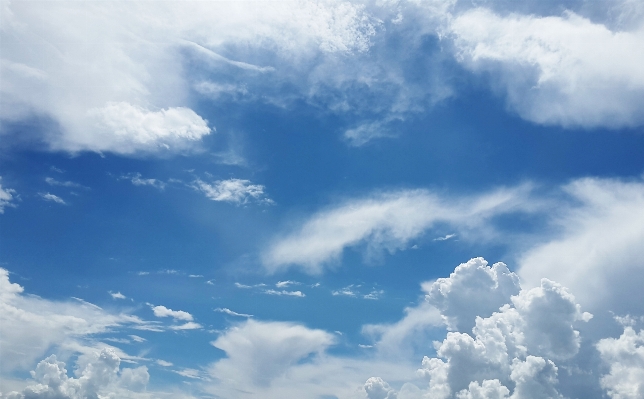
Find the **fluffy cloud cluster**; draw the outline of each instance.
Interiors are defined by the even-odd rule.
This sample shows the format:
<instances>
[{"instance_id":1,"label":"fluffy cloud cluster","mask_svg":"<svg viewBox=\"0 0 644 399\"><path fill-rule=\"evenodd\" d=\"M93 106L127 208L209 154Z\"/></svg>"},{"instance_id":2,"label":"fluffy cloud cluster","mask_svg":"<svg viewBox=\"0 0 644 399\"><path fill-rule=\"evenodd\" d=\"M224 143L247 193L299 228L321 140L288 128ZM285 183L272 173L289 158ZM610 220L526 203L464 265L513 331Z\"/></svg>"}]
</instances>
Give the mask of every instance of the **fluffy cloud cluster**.
<instances>
[{"instance_id":1,"label":"fluffy cloud cluster","mask_svg":"<svg viewBox=\"0 0 644 399\"><path fill-rule=\"evenodd\" d=\"M120 358L113 350L105 349L98 353L92 354L89 359L84 359L84 366L76 371L78 378L68 377L64 362L58 361L54 354L38 363L37 368L30 373L36 384L28 386L21 392L12 392L5 395L9 399L29 399L50 398L71 399L131 397L133 393L143 391L148 383L149 377L147 367L128 368L120 370Z\"/></svg>"},{"instance_id":2,"label":"fluffy cloud cluster","mask_svg":"<svg viewBox=\"0 0 644 399\"><path fill-rule=\"evenodd\" d=\"M616 399L635 399L644 397L644 330L640 330L638 334L632 326L626 326L623 334L618 338L609 338L603 339L598 342L597 347L601 355L602 360L610 367L609 373L601 378L601 386L608 391L610 397Z\"/></svg>"},{"instance_id":3,"label":"fluffy cloud cluster","mask_svg":"<svg viewBox=\"0 0 644 399\"><path fill-rule=\"evenodd\" d=\"M451 330L442 342L435 341L436 357L424 357L418 373L430 381L424 395L437 399L514 398L562 398L558 386L556 361L565 361L577 355L580 347L580 336L574 324L588 320L593 316L582 312L572 295L559 284L543 278L540 287L521 291L518 281L518 276L499 263L491 267L480 257L458 266L449 278L442 278L424 285L428 302L434 304L442 311L444 320ZM365 389L369 398L394 397L395 392L378 380L368 380ZM466 305L476 307L473 313Z\"/></svg>"}]
</instances>

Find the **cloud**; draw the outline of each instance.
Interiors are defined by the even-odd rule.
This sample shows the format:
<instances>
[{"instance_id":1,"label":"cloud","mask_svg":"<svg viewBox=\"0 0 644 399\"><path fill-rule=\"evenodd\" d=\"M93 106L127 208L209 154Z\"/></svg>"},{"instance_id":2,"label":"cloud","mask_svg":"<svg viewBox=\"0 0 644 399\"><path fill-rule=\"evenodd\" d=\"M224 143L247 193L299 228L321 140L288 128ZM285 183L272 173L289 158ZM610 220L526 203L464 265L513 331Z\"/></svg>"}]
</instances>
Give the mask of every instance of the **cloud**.
<instances>
[{"instance_id":1,"label":"cloud","mask_svg":"<svg viewBox=\"0 0 644 399\"><path fill-rule=\"evenodd\" d=\"M251 201L256 201L270 204L274 202L264 195L264 186L251 184L249 180L236 179L218 180L211 184L205 182L197 178L193 183L192 187L196 190L201 192L208 198L214 201L221 201L239 204L245 204Z\"/></svg>"},{"instance_id":2,"label":"cloud","mask_svg":"<svg viewBox=\"0 0 644 399\"><path fill-rule=\"evenodd\" d=\"M126 299L127 297L119 292L114 293L110 291L109 292L113 299Z\"/></svg>"},{"instance_id":3,"label":"cloud","mask_svg":"<svg viewBox=\"0 0 644 399\"><path fill-rule=\"evenodd\" d=\"M484 8L475 8L453 16L443 34L452 39L457 59L467 68L476 72L491 72L495 85L505 92L509 107L516 111L522 118L541 124L588 128L604 127L615 128L639 126L644 122L644 73L640 67L644 60L644 14L639 15L637 26L627 30L613 30L600 21L593 21L568 10L561 16L524 15L513 13L501 15Z\"/></svg>"},{"instance_id":4,"label":"cloud","mask_svg":"<svg viewBox=\"0 0 644 399\"><path fill-rule=\"evenodd\" d=\"M209 76L217 76L227 72L236 78L213 83L234 84L236 80L252 79L254 74L271 73L272 67L259 68L236 57L246 58L249 51L256 56L263 56L282 66L278 82L293 74L298 65L308 65L307 60L328 54L354 54L368 50L376 21L365 14L363 6L340 2L294 2L277 6L260 3L249 13L247 4L217 3L164 4L154 6L142 3L96 3L81 5L70 3L53 3L41 8L26 4L13 3L3 6L3 60L0 71L4 81L12 83L4 85L0 118L19 122L38 114L50 118L56 129L37 132L52 150L111 152L127 155L139 153L156 154L184 152L199 148L199 141L212 131L207 121L189 107L195 103L190 88L195 80L204 80L202 70ZM80 12L85 16L81 24L75 18ZM271 78L270 83L281 87Z\"/></svg>"},{"instance_id":5,"label":"cloud","mask_svg":"<svg viewBox=\"0 0 644 399\"><path fill-rule=\"evenodd\" d=\"M405 318L394 326L379 326L380 330L384 332L376 347L381 346L385 336L397 328L398 343L409 334L411 322L404 322L414 313L422 313L422 308L437 303L435 292L443 286L470 293L463 296L441 295L438 302L443 312L440 317L453 327L455 319L452 315L456 314L457 326L462 326L463 332L449 331L443 340L434 342L436 357L425 356L418 374L429 380L429 385L422 393L423 397L468 399L481 398L564 398L559 390L557 362L567 362L579 353L581 342L580 333L574 326L589 320L593 316L583 312L567 289L547 279L542 279L540 287L525 290L518 287L518 276L508 271L505 265L498 263L491 267L480 257L459 266L449 278L423 284L428 302L410 310ZM506 302L499 306L489 303L483 307L481 316L468 310L464 304L474 305L480 300L486 301L490 293L499 297L494 302ZM371 381L380 395L396 393L388 388L383 390L384 385ZM489 284L494 279L508 281ZM512 289L501 289L501 285L509 285Z\"/></svg>"},{"instance_id":6,"label":"cloud","mask_svg":"<svg viewBox=\"0 0 644 399\"><path fill-rule=\"evenodd\" d=\"M366 244L368 256L376 256L384 250L392 252L406 248L409 241L422 235L435 224L440 223L448 224L459 229L461 236L466 236L496 216L521 211L530 211L538 205L536 201L527 201L530 190L529 186L524 185L519 187L499 189L479 196L456 198L438 195L426 190L407 190L376 194L366 198L351 200L313 215L298 228L275 241L263 253L263 263L270 272L275 272L295 265L310 274L320 274L330 262L339 260L345 248Z\"/></svg>"},{"instance_id":7,"label":"cloud","mask_svg":"<svg viewBox=\"0 0 644 399\"><path fill-rule=\"evenodd\" d=\"M66 202L61 198L53 194L49 193L39 193L39 194L43 200L54 202L62 205L66 205Z\"/></svg>"},{"instance_id":8,"label":"cloud","mask_svg":"<svg viewBox=\"0 0 644 399\"><path fill-rule=\"evenodd\" d=\"M600 353L602 361L610 368L609 373L601 377L601 385L607 392L610 397L616 399L623 399L638 398L644 396L644 331L640 330L638 334L632 327L626 326L623 333L619 338L608 338L600 340L597 344L597 348Z\"/></svg>"},{"instance_id":9,"label":"cloud","mask_svg":"<svg viewBox=\"0 0 644 399\"><path fill-rule=\"evenodd\" d=\"M353 289L353 285L350 285L340 289L332 291L332 295L335 296L345 296L356 297L357 293Z\"/></svg>"},{"instance_id":10,"label":"cloud","mask_svg":"<svg viewBox=\"0 0 644 399\"><path fill-rule=\"evenodd\" d=\"M362 124L354 128L349 129L344 132L344 137L351 146L358 147L363 145L374 139L389 137L394 137L396 136L384 127L382 122L371 122Z\"/></svg>"},{"instance_id":11,"label":"cloud","mask_svg":"<svg viewBox=\"0 0 644 399\"><path fill-rule=\"evenodd\" d=\"M300 291L291 291L283 290L279 291L270 289L266 290L262 292L269 295L276 295L281 296L283 295L288 296L305 297L306 295Z\"/></svg>"},{"instance_id":12,"label":"cloud","mask_svg":"<svg viewBox=\"0 0 644 399\"><path fill-rule=\"evenodd\" d=\"M111 394L127 394L129 390L140 392L145 388L149 380L149 375L146 367L120 369L120 359L114 351L109 349L105 349L98 354L93 354L92 359L78 372L79 378L68 377L64 362L58 361L54 354L38 363L37 367L31 374L36 383L28 387L21 393L15 392L9 393L8 397L13 399L40 398L57 398L78 399L96 397L101 393L107 392Z\"/></svg>"},{"instance_id":13,"label":"cloud","mask_svg":"<svg viewBox=\"0 0 644 399\"><path fill-rule=\"evenodd\" d=\"M194 322L189 322L179 325L170 326L169 328L173 330L189 330L200 329L203 327L199 324Z\"/></svg>"},{"instance_id":14,"label":"cloud","mask_svg":"<svg viewBox=\"0 0 644 399\"><path fill-rule=\"evenodd\" d=\"M469 331L474 326L475 316L488 317L494 312L498 311L500 307L507 303L510 297L519 293L520 289L519 278L515 273L510 272L506 265L502 263L497 263L488 268L487 262L482 258L475 258L457 267L449 278L440 278L433 282L423 283L423 290L427 292L426 301L439 309L449 329L453 331Z\"/></svg>"},{"instance_id":15,"label":"cloud","mask_svg":"<svg viewBox=\"0 0 644 399\"><path fill-rule=\"evenodd\" d=\"M153 312L156 317L171 317L177 320L192 321L193 317L190 313L183 311L174 311L163 306L154 306L152 308Z\"/></svg>"},{"instance_id":16,"label":"cloud","mask_svg":"<svg viewBox=\"0 0 644 399\"><path fill-rule=\"evenodd\" d=\"M166 183L156 179L150 178L142 178L140 173L129 173L131 174L124 175L119 178L119 180L123 179L131 181L133 185L138 186L151 186L162 190L166 187Z\"/></svg>"},{"instance_id":17,"label":"cloud","mask_svg":"<svg viewBox=\"0 0 644 399\"><path fill-rule=\"evenodd\" d=\"M12 202L15 198L13 197L16 195L16 191L12 189L3 188L1 182L1 176L0 179L0 214L4 214L4 207L15 207L16 205Z\"/></svg>"},{"instance_id":18,"label":"cloud","mask_svg":"<svg viewBox=\"0 0 644 399\"><path fill-rule=\"evenodd\" d=\"M249 314L239 313L235 312L227 308L217 308L213 311L227 314L231 316L245 317L249 318L254 316Z\"/></svg>"},{"instance_id":19,"label":"cloud","mask_svg":"<svg viewBox=\"0 0 644 399\"><path fill-rule=\"evenodd\" d=\"M44 179L46 183L52 186L59 186L71 188L79 188L88 189L88 187L81 185L81 184L70 181L59 181L51 177L48 177Z\"/></svg>"},{"instance_id":20,"label":"cloud","mask_svg":"<svg viewBox=\"0 0 644 399\"><path fill-rule=\"evenodd\" d=\"M384 294L384 290L373 290L368 294L363 295L364 300L365 299L374 300L378 300Z\"/></svg>"},{"instance_id":21,"label":"cloud","mask_svg":"<svg viewBox=\"0 0 644 399\"><path fill-rule=\"evenodd\" d=\"M457 234L449 234L444 236L435 238L434 241L446 241L451 239L457 236L455 235Z\"/></svg>"},{"instance_id":22,"label":"cloud","mask_svg":"<svg viewBox=\"0 0 644 399\"><path fill-rule=\"evenodd\" d=\"M644 314L644 295L638 286L644 277L644 265L641 255L641 244L644 240L644 183L640 180L627 181L615 179L584 178L576 180L562 187L564 198L555 211L548 215L552 232L544 235L536 244L519 255L518 272L525 287L537 286L543 277L560 282L571 290L582 305L593 313L612 311L618 314Z\"/></svg>"},{"instance_id":23,"label":"cloud","mask_svg":"<svg viewBox=\"0 0 644 399\"><path fill-rule=\"evenodd\" d=\"M153 327L151 323L142 320L135 316L124 313L111 313L84 301L51 301L23 293L24 289L20 285L10 282L8 271L0 267L0 334L3 343L0 347L0 356L3 360L0 366L3 372L28 369L48 351L55 349L62 351L91 351L97 345L90 337L121 327L142 328Z\"/></svg>"},{"instance_id":24,"label":"cloud","mask_svg":"<svg viewBox=\"0 0 644 399\"><path fill-rule=\"evenodd\" d=\"M229 380L243 390L248 389L248 385L266 386L274 379L282 374L291 366L313 355L320 355L324 350L335 342L335 338L330 334L321 330L313 330L297 324L278 322L260 322L249 319L217 338L212 345L226 352L227 357L213 364L209 370L211 375L225 381Z\"/></svg>"},{"instance_id":25,"label":"cloud","mask_svg":"<svg viewBox=\"0 0 644 399\"><path fill-rule=\"evenodd\" d=\"M163 367L169 367L173 365L173 363L159 359L157 359L156 362L159 365Z\"/></svg>"},{"instance_id":26,"label":"cloud","mask_svg":"<svg viewBox=\"0 0 644 399\"><path fill-rule=\"evenodd\" d=\"M371 377L365 382L364 386L364 390L367 395L367 399L396 399L397 395L395 391L391 389L389 385L379 377Z\"/></svg>"},{"instance_id":27,"label":"cloud","mask_svg":"<svg viewBox=\"0 0 644 399\"><path fill-rule=\"evenodd\" d=\"M285 281L280 281L275 284L276 287L279 288L285 288L291 285L297 285L302 284L296 281L287 280Z\"/></svg>"}]
</instances>

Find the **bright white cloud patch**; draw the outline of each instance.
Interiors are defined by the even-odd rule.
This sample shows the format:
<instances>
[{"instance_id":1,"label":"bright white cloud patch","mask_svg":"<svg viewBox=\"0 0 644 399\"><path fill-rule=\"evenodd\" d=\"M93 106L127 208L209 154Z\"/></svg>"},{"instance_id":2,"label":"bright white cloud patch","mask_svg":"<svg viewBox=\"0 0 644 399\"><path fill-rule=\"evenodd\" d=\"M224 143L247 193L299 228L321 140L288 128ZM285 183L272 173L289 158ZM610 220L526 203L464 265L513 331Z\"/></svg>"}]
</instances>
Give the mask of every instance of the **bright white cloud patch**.
<instances>
[{"instance_id":1,"label":"bright white cloud patch","mask_svg":"<svg viewBox=\"0 0 644 399\"><path fill-rule=\"evenodd\" d=\"M192 187L201 192L208 198L214 201L221 201L239 204L244 204L253 201L257 201L271 204L273 201L264 196L264 186L252 184L249 180L237 179L219 180L212 183L207 183L199 179L194 181Z\"/></svg>"},{"instance_id":2,"label":"bright white cloud patch","mask_svg":"<svg viewBox=\"0 0 644 399\"><path fill-rule=\"evenodd\" d=\"M52 355L38 363L36 369L30 373L35 381L35 385L30 385L21 392L8 393L7 397L11 399L36 399L57 398L74 399L97 398L107 394L123 397L129 397L132 392L140 392L144 390L149 381L149 374L146 366L120 369L121 360L113 350L105 349L99 353L94 353L85 366L77 370L78 378L68 377L65 363L57 360L56 356Z\"/></svg>"},{"instance_id":3,"label":"bright white cloud patch","mask_svg":"<svg viewBox=\"0 0 644 399\"><path fill-rule=\"evenodd\" d=\"M510 297L519 293L520 287L518 276L510 271L504 263L498 263L489 268L484 258L475 258L466 263L459 265L449 278L440 278L433 282L424 284L423 288L427 293L426 300L440 311L449 329L453 331L469 331L473 327L476 316L487 317L498 310L502 305L506 304Z\"/></svg>"},{"instance_id":4,"label":"bright white cloud patch","mask_svg":"<svg viewBox=\"0 0 644 399\"><path fill-rule=\"evenodd\" d=\"M520 186L512 189L502 189L475 197L454 199L440 196L425 190L409 190L376 195L370 198L349 201L336 207L316 214L302 224L300 228L277 241L265 252L263 259L266 268L272 272L296 265L309 273L316 274L321 273L325 265L340 258L343 249L366 242L368 256L377 256L383 249L392 252L405 248L410 240L420 236L436 223L447 223L462 230L461 236L471 232L495 216L518 211L526 211L535 207L535 203L529 204L526 200L529 193L529 186Z\"/></svg>"},{"instance_id":5,"label":"bright white cloud patch","mask_svg":"<svg viewBox=\"0 0 644 399\"><path fill-rule=\"evenodd\" d=\"M483 259L479 258L459 266L449 278L426 285L428 303L435 302L450 313L441 315L448 324L455 324L454 313L470 322L457 323L468 329L461 332L448 332L443 342L435 342L436 357L425 356L418 373L430 381L422 396L439 399L512 398L563 398L559 391L557 375L559 370L555 362L568 360L576 356L580 347L580 334L575 328L576 324L590 320L591 315L583 312L571 294L563 286L543 278L540 288L518 291L518 276L509 272L504 264L497 264L490 268ZM491 293L499 298L496 302L506 302L499 307L495 305L483 306L483 316L470 312L463 306L466 302L475 307L477 301L486 300ZM378 380L369 380L368 384L381 397L396 394ZM466 293L463 297L444 295L458 285ZM510 289L501 289L502 283L489 284L494 279L506 279ZM474 276L483 273L487 275Z\"/></svg>"},{"instance_id":6,"label":"bright white cloud patch","mask_svg":"<svg viewBox=\"0 0 644 399\"><path fill-rule=\"evenodd\" d=\"M542 16L513 14L502 16L484 8L476 8L455 16L449 22L446 33L453 38L457 59L473 71L491 71L497 85L505 90L509 105L525 119L543 124L590 128L597 127L615 128L641 125L644 121L644 70L640 67L644 62L644 24L641 18L635 29L624 31L613 30L599 22L595 22L569 11L562 16Z\"/></svg>"},{"instance_id":7,"label":"bright white cloud patch","mask_svg":"<svg viewBox=\"0 0 644 399\"><path fill-rule=\"evenodd\" d=\"M114 299L126 299L126 296L122 294L119 292L112 292L110 291L109 293L112 297Z\"/></svg>"},{"instance_id":8,"label":"bright white cloud patch","mask_svg":"<svg viewBox=\"0 0 644 399\"><path fill-rule=\"evenodd\" d=\"M12 207L16 205L13 202L15 198L13 197L16 195L16 191L12 189L3 188L1 182L1 176L0 179L0 214L4 213L5 207Z\"/></svg>"},{"instance_id":9,"label":"bright white cloud patch","mask_svg":"<svg viewBox=\"0 0 644 399\"><path fill-rule=\"evenodd\" d=\"M601 387L607 390L609 396L614 399L636 399L644 397L644 330L640 330L638 334L631 326L627 326L622 334L618 339L610 338L600 340L597 344L603 362L610 367L609 373L601 377Z\"/></svg>"},{"instance_id":10,"label":"bright white cloud patch","mask_svg":"<svg viewBox=\"0 0 644 399\"><path fill-rule=\"evenodd\" d=\"M324 54L363 52L369 48L375 26L360 6L339 2L256 3L250 13L245 3L179 3L111 2L85 3L53 2L36 8L30 3L11 2L3 5L2 20L3 59L0 68L3 84L0 117L5 120L24 120L34 115L51 117L60 131L43 133L43 138L53 150L112 152L122 154L171 152L184 152L198 147L200 139L211 132L208 122L189 107L192 102L189 98L191 81L184 68L188 62L211 70L226 67L247 73L259 73L250 63L234 60L209 49L234 53L237 46L275 54L286 64ZM194 48L206 49L208 56Z\"/></svg>"},{"instance_id":11,"label":"bright white cloud patch","mask_svg":"<svg viewBox=\"0 0 644 399\"><path fill-rule=\"evenodd\" d=\"M240 313L233 311L227 308L217 308L213 310L216 312L224 313L231 316L246 317L252 317L252 315L248 314Z\"/></svg>"},{"instance_id":12,"label":"bright white cloud patch","mask_svg":"<svg viewBox=\"0 0 644 399\"><path fill-rule=\"evenodd\" d=\"M88 188L84 186L78 183L77 183L70 181L59 181L51 177L44 178L46 183L52 186L58 186L72 188L82 188L86 189Z\"/></svg>"},{"instance_id":13,"label":"bright white cloud patch","mask_svg":"<svg viewBox=\"0 0 644 399\"><path fill-rule=\"evenodd\" d=\"M171 317L177 320L192 321L194 317L190 313L180 310L176 311L169 309L164 306L153 306L152 309L155 316L160 317Z\"/></svg>"}]
</instances>

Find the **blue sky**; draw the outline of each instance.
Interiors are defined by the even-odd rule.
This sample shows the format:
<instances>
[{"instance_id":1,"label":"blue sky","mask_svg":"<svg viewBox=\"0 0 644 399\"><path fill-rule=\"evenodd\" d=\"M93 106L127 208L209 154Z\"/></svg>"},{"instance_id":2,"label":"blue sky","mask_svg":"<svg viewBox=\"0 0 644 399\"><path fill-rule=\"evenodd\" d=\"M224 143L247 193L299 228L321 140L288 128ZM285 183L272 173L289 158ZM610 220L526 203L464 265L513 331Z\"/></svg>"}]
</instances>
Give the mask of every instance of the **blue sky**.
<instances>
[{"instance_id":1,"label":"blue sky","mask_svg":"<svg viewBox=\"0 0 644 399\"><path fill-rule=\"evenodd\" d=\"M317 2L2 2L0 80L0 398L338 398L397 399L644 398L643 265L640 254L644 237L644 49L644 6L638 2L449 1Z\"/></svg>"}]
</instances>

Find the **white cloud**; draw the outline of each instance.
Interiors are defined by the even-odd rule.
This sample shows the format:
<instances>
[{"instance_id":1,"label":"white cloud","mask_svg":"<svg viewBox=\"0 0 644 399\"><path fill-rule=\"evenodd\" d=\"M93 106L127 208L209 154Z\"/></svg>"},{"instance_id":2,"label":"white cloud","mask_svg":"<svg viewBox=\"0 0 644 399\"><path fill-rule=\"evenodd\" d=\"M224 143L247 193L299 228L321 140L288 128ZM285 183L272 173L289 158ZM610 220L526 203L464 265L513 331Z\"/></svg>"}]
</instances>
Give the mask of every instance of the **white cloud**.
<instances>
[{"instance_id":1,"label":"white cloud","mask_svg":"<svg viewBox=\"0 0 644 399\"><path fill-rule=\"evenodd\" d=\"M173 365L173 363L159 359L157 359L156 362L159 365L163 367L169 367Z\"/></svg>"},{"instance_id":2,"label":"white cloud","mask_svg":"<svg viewBox=\"0 0 644 399\"><path fill-rule=\"evenodd\" d=\"M253 316L253 315L248 314L240 313L235 312L227 308L215 308L214 311L227 314L231 316L245 317L249 318Z\"/></svg>"},{"instance_id":3,"label":"white cloud","mask_svg":"<svg viewBox=\"0 0 644 399\"><path fill-rule=\"evenodd\" d=\"M155 316L160 317L171 317L176 320L193 321L193 316L189 313L184 311L178 310L180 311L175 311L160 305L161 306L156 306L152 307L153 312Z\"/></svg>"},{"instance_id":4,"label":"white cloud","mask_svg":"<svg viewBox=\"0 0 644 399\"><path fill-rule=\"evenodd\" d=\"M444 241L449 240L457 236L455 235L457 234L449 234L444 236L435 238L434 241Z\"/></svg>"},{"instance_id":5,"label":"white cloud","mask_svg":"<svg viewBox=\"0 0 644 399\"><path fill-rule=\"evenodd\" d=\"M469 331L473 327L476 316L488 317L509 301L510 297L519 293L520 289L519 278L515 273L510 272L506 265L502 263L497 263L488 268L487 262L482 258L475 258L457 267L449 278L440 278L433 282L423 283L423 290L427 293L426 300L440 311L449 329L453 331Z\"/></svg>"},{"instance_id":6,"label":"white cloud","mask_svg":"<svg viewBox=\"0 0 644 399\"><path fill-rule=\"evenodd\" d=\"M332 293L333 296L345 296L356 297L357 293L353 288L353 284L342 288L338 290L333 290Z\"/></svg>"},{"instance_id":7,"label":"white cloud","mask_svg":"<svg viewBox=\"0 0 644 399\"><path fill-rule=\"evenodd\" d=\"M133 173L124 175L119 178L120 179L130 180L134 186L151 186L162 190L166 187L166 183L156 179L150 178L142 178L141 173Z\"/></svg>"},{"instance_id":8,"label":"white cloud","mask_svg":"<svg viewBox=\"0 0 644 399\"><path fill-rule=\"evenodd\" d=\"M629 30L612 30L601 22L594 22L570 11L561 16L524 15L512 13L502 16L484 8L475 8L454 16L443 33L453 38L457 59L473 71L491 71L496 83L506 92L508 104L524 118L537 123L589 128L637 126L644 123L644 72L640 66L644 61L644 13L640 13L637 26Z\"/></svg>"},{"instance_id":9,"label":"white cloud","mask_svg":"<svg viewBox=\"0 0 644 399\"><path fill-rule=\"evenodd\" d=\"M114 292L109 291L109 293L112 297L114 299L126 299L127 297L119 292L114 293Z\"/></svg>"},{"instance_id":10,"label":"white cloud","mask_svg":"<svg viewBox=\"0 0 644 399\"><path fill-rule=\"evenodd\" d=\"M273 379L285 371L288 367L313 354L319 354L334 342L334 337L330 334L321 330L312 330L296 324L275 322L260 322L250 319L217 338L212 345L226 352L227 358L219 361L211 366L210 374L221 379L230 379L243 385L244 381L266 385Z\"/></svg>"},{"instance_id":11,"label":"white cloud","mask_svg":"<svg viewBox=\"0 0 644 399\"><path fill-rule=\"evenodd\" d=\"M275 284L276 287L279 288L285 288L291 285L299 285L300 283L296 281L287 280L285 281L280 281Z\"/></svg>"},{"instance_id":12,"label":"white cloud","mask_svg":"<svg viewBox=\"0 0 644 399\"><path fill-rule=\"evenodd\" d=\"M249 180L238 179L218 180L211 184L205 182L199 179L197 179L192 186L195 190L202 192L208 198L214 201L220 201L229 202L237 204L244 204L253 201L263 202L269 204L273 201L264 196L264 186L251 184Z\"/></svg>"},{"instance_id":13,"label":"white cloud","mask_svg":"<svg viewBox=\"0 0 644 399\"><path fill-rule=\"evenodd\" d=\"M283 295L288 296L305 297L306 295L300 291L291 291L283 290L279 291L270 289L266 290L262 292L269 295L276 295L281 296Z\"/></svg>"},{"instance_id":14,"label":"white cloud","mask_svg":"<svg viewBox=\"0 0 644 399\"><path fill-rule=\"evenodd\" d=\"M1 176L0 179L0 214L4 214L4 207L15 207L15 205L12 201L15 199L16 191L12 189L3 188L1 182Z\"/></svg>"},{"instance_id":15,"label":"white cloud","mask_svg":"<svg viewBox=\"0 0 644 399\"><path fill-rule=\"evenodd\" d=\"M642 244L644 240L644 182L588 178L576 180L562 188L567 198L548 217L555 232L546 235L533 246L519 256L519 273L525 286L537 286L543 277L559 282L572 290L581 304L591 312L611 311L621 314L644 314L644 292L639 288L644 277L644 263L641 256Z\"/></svg>"},{"instance_id":16,"label":"white cloud","mask_svg":"<svg viewBox=\"0 0 644 399\"><path fill-rule=\"evenodd\" d=\"M378 138L393 137L396 136L383 126L383 122L371 122L362 124L354 128L346 130L343 137L348 141L349 145L357 147L364 145L370 141Z\"/></svg>"},{"instance_id":17,"label":"white cloud","mask_svg":"<svg viewBox=\"0 0 644 399\"><path fill-rule=\"evenodd\" d=\"M195 322L186 322L186 323L179 325L170 326L169 328L173 330L188 330L201 329L202 327L201 325Z\"/></svg>"},{"instance_id":18,"label":"white cloud","mask_svg":"<svg viewBox=\"0 0 644 399\"><path fill-rule=\"evenodd\" d=\"M384 290L373 290L368 294L363 295L364 300L365 299L374 300L378 300L384 294Z\"/></svg>"},{"instance_id":19,"label":"white cloud","mask_svg":"<svg viewBox=\"0 0 644 399\"><path fill-rule=\"evenodd\" d=\"M608 338L600 340L597 344L603 362L610 367L609 373L601 377L601 384L602 388L606 389L609 396L614 399L636 399L644 397L644 330L637 333L632 327L626 326L623 333L619 338Z\"/></svg>"},{"instance_id":20,"label":"white cloud","mask_svg":"<svg viewBox=\"0 0 644 399\"><path fill-rule=\"evenodd\" d=\"M207 122L188 106L195 102L189 98L192 75L185 67L187 63L210 71L230 69L245 74L256 74L263 70L234 57L248 58L238 48L261 54L271 53L284 66L280 72L281 79L288 77L301 61L327 54L349 54L364 52L369 48L375 21L365 14L363 6L334 1L328 2L257 3L250 11L246 3L167 3L154 5L143 3L94 3L82 4L54 2L37 8L30 3L8 3L3 6L3 60L0 71L4 82L0 118L7 120L24 120L35 114L49 116L58 127L56 132L42 133L43 138L53 150L113 152L121 154L172 152L183 152L197 147L200 139L211 132ZM75 17L84 14L82 22ZM270 65L264 70L272 74ZM203 80L198 72L194 77Z\"/></svg>"},{"instance_id":21,"label":"white cloud","mask_svg":"<svg viewBox=\"0 0 644 399\"><path fill-rule=\"evenodd\" d=\"M390 388L389 384L384 381L379 377L371 377L366 381L364 385L364 389L368 399L396 399L397 395L394 390Z\"/></svg>"},{"instance_id":22,"label":"white cloud","mask_svg":"<svg viewBox=\"0 0 644 399\"><path fill-rule=\"evenodd\" d=\"M340 258L344 249L366 243L368 256L377 256L383 249L392 252L405 248L410 240L420 236L437 223L447 223L460 230L461 236L467 236L468 232L483 228L483 224L498 215L521 211L533 210L537 205L536 201L526 201L531 187L524 185L509 189L501 189L477 196L458 198L440 196L425 190L407 190L374 195L369 198L348 201L333 208L316 213L303 223L301 227L277 240L263 254L263 263L269 271L274 272L295 265L312 274L320 274L326 265Z\"/></svg>"},{"instance_id":23,"label":"white cloud","mask_svg":"<svg viewBox=\"0 0 644 399\"><path fill-rule=\"evenodd\" d=\"M138 343L144 342L147 341L146 339L136 335L129 335L130 338L134 341Z\"/></svg>"},{"instance_id":24,"label":"white cloud","mask_svg":"<svg viewBox=\"0 0 644 399\"><path fill-rule=\"evenodd\" d=\"M43 200L54 202L62 205L66 205L66 202L61 198L53 194L49 193L39 193L39 194Z\"/></svg>"},{"instance_id":25,"label":"white cloud","mask_svg":"<svg viewBox=\"0 0 644 399\"><path fill-rule=\"evenodd\" d=\"M8 271L0 267L0 334L2 341L0 348L0 356L3 360L0 364L1 371L24 370L32 367L35 361L44 356L46 352L55 349L62 352L91 351L96 345L90 337L113 330L118 327L146 328L153 325L132 315L121 313L111 313L84 301L49 301L36 296L23 294L23 289L20 285L10 282Z\"/></svg>"},{"instance_id":26,"label":"white cloud","mask_svg":"<svg viewBox=\"0 0 644 399\"><path fill-rule=\"evenodd\" d=\"M149 380L149 375L145 366L134 369L122 369L119 376L120 357L112 350L106 349L99 354L95 354L89 363L83 368L79 370L79 378L68 378L64 362L58 361L55 355L42 360L31 374L36 383L26 388L22 393L15 392L7 394L9 398L15 399L60 398L77 399L95 397L104 392L115 393L119 391L133 389L135 391L143 391Z\"/></svg>"}]
</instances>

